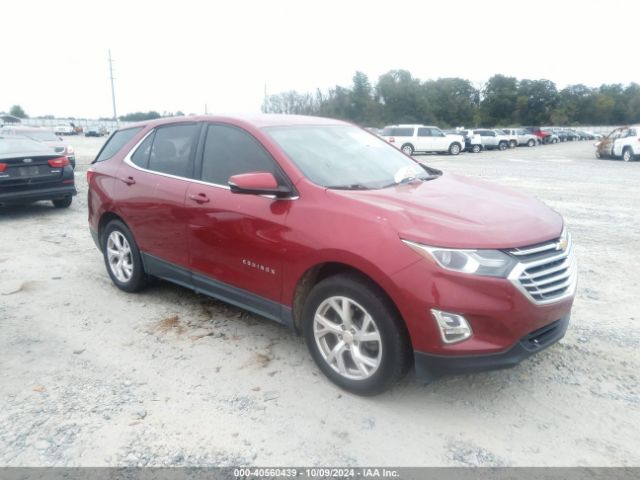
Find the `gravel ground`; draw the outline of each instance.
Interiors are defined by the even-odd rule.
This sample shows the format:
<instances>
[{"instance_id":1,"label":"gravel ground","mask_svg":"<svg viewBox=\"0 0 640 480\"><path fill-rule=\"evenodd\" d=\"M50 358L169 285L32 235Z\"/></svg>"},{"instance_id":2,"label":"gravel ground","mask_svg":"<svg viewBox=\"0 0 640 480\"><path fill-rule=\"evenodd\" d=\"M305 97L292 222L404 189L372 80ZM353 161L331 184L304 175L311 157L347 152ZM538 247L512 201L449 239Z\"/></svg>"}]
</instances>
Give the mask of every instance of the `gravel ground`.
<instances>
[{"instance_id":1,"label":"gravel ground","mask_svg":"<svg viewBox=\"0 0 640 480\"><path fill-rule=\"evenodd\" d=\"M510 370L444 379L425 387L409 376L391 391L375 398L360 398L341 391L326 380L312 362L301 339L276 324L171 284L159 283L139 294L126 294L113 287L87 229L85 169L103 139L72 139L79 155L78 182L80 193L69 210L55 210L47 203L0 209L0 466L230 465L477 466L640 466L639 326L640 216L640 164L595 160L591 141L456 156L421 156L434 167L494 180L537 196L564 215L572 231L579 258L579 287L569 332L561 342Z\"/></svg>"}]
</instances>

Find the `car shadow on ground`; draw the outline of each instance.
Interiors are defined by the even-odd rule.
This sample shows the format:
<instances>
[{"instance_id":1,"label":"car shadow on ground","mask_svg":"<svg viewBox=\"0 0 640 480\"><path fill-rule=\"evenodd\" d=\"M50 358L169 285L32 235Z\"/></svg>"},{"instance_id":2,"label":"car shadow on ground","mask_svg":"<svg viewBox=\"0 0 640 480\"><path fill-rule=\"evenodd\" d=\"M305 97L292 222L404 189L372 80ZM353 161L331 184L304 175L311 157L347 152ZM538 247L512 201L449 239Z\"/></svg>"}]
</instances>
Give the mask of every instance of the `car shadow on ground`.
<instances>
[{"instance_id":1,"label":"car shadow on ground","mask_svg":"<svg viewBox=\"0 0 640 480\"><path fill-rule=\"evenodd\" d=\"M67 209L56 209L50 201L42 201L28 204L0 206L0 221L7 219L15 220L28 219L32 219L36 216L48 214L55 212L60 213L64 213Z\"/></svg>"},{"instance_id":2,"label":"car shadow on ground","mask_svg":"<svg viewBox=\"0 0 640 480\"><path fill-rule=\"evenodd\" d=\"M535 375L531 375L532 369L544 372L553 367L554 360L564 347L559 344L550 347L532 359L525 359L521 364L509 369L465 375L447 376L428 383L416 378L413 366L404 378L388 391L373 397L362 397L345 392L326 379L327 394L336 394L351 398L355 401L374 401L413 408L418 404L424 406L454 399L460 408L467 408L470 402L486 403L487 409L491 402L502 396L527 403L532 391L536 388ZM302 361L311 357L302 337L287 327L248 311L197 293L189 289L155 278L143 294L152 302L168 302L181 320L181 334L188 339L191 331L198 332L212 322L223 319L228 329L243 338L255 336L258 328L261 336L267 337L286 352L294 352L296 359ZM313 375L324 376L310 360L309 365L309 378ZM204 309L209 315L203 318L201 314Z\"/></svg>"}]
</instances>

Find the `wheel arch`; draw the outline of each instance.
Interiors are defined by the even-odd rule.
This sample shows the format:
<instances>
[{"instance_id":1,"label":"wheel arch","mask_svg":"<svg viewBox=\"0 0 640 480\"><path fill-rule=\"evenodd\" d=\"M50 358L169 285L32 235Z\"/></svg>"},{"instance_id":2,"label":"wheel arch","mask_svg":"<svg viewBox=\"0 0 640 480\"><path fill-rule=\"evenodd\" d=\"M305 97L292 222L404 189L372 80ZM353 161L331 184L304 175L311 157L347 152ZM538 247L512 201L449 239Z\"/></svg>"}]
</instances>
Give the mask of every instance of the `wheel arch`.
<instances>
[{"instance_id":1,"label":"wheel arch","mask_svg":"<svg viewBox=\"0 0 640 480\"><path fill-rule=\"evenodd\" d=\"M347 263L336 261L326 261L314 265L306 270L298 280L294 290L292 305L292 313L294 329L298 333L302 333L302 314L306 300L313 287L323 280L332 276L340 274L351 274L361 278L366 284L379 291L380 295L385 299L394 310L401 322L404 334L410 346L411 345L409 332L405 321L400 310L392 297L380 282L362 269Z\"/></svg>"},{"instance_id":2,"label":"wheel arch","mask_svg":"<svg viewBox=\"0 0 640 480\"><path fill-rule=\"evenodd\" d=\"M108 224L109 223L114 220L117 220L121 222L129 228L127 224L122 217L112 211L106 211L101 215L98 225L98 240L100 243L100 250L102 250L102 246L103 242L102 238L105 229Z\"/></svg>"}]
</instances>

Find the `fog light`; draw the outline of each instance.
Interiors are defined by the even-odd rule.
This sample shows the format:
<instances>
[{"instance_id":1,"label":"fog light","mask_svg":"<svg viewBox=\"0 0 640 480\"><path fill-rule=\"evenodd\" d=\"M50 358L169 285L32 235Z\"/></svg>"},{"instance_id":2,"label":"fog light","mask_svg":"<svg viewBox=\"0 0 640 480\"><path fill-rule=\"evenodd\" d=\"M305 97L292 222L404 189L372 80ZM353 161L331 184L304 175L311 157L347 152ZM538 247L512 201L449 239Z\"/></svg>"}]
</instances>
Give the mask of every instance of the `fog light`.
<instances>
[{"instance_id":1,"label":"fog light","mask_svg":"<svg viewBox=\"0 0 640 480\"><path fill-rule=\"evenodd\" d=\"M443 342L448 344L460 342L471 337L473 333L471 328L464 316L452 313L431 309L431 312L436 321L440 331Z\"/></svg>"}]
</instances>

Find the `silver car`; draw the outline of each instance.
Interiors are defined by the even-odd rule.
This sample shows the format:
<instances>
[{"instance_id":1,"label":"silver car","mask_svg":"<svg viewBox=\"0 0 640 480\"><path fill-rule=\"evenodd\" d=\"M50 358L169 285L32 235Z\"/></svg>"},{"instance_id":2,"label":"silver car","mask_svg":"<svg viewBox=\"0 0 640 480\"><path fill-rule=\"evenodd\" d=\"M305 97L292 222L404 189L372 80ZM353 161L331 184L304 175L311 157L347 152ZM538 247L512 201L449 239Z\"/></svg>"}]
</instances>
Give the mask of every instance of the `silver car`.
<instances>
[{"instance_id":1,"label":"silver car","mask_svg":"<svg viewBox=\"0 0 640 480\"><path fill-rule=\"evenodd\" d=\"M532 134L521 128L507 128L501 130L508 135L516 138L518 146L527 146L531 147L536 146L539 142L538 137Z\"/></svg>"}]
</instances>

